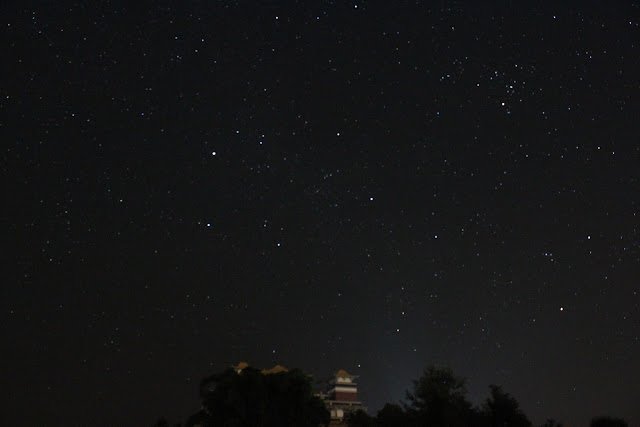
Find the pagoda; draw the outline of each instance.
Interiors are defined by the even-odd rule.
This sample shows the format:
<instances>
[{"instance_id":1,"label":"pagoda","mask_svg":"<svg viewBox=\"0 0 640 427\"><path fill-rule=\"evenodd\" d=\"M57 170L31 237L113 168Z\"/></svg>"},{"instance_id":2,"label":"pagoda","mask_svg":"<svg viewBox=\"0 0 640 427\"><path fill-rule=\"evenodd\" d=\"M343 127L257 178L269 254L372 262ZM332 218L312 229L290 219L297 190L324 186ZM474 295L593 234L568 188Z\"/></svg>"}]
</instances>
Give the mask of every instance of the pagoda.
<instances>
[{"instance_id":1,"label":"pagoda","mask_svg":"<svg viewBox=\"0 0 640 427\"><path fill-rule=\"evenodd\" d=\"M335 426L346 425L344 419L348 413L360 410L367 410L358 399L356 378L358 376L350 375L347 371L340 369L332 376L328 382L327 392L321 395L325 403L331 414L331 426Z\"/></svg>"}]
</instances>

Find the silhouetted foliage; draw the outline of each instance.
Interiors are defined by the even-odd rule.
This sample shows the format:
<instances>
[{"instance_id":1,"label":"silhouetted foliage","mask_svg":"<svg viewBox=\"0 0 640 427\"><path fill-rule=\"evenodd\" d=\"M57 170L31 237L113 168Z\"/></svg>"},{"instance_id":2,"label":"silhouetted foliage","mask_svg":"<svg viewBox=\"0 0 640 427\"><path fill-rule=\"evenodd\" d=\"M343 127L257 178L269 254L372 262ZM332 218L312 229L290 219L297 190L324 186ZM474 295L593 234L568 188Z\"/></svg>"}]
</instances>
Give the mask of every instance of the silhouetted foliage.
<instances>
[{"instance_id":1,"label":"silhouetted foliage","mask_svg":"<svg viewBox=\"0 0 640 427\"><path fill-rule=\"evenodd\" d=\"M490 396L486 401L483 407L482 412L488 426L493 427L502 427L506 426L515 427L530 427L532 424L519 407L519 403L510 395L504 392L500 386L494 385L490 385Z\"/></svg>"},{"instance_id":2,"label":"silhouetted foliage","mask_svg":"<svg viewBox=\"0 0 640 427\"><path fill-rule=\"evenodd\" d=\"M466 397L466 380L455 376L451 369L429 366L420 378L414 381L414 387L413 392L407 392L407 412L417 420L420 425L433 426L447 426L451 427L472 425L477 424L478 415Z\"/></svg>"},{"instance_id":3,"label":"silhouetted foliage","mask_svg":"<svg viewBox=\"0 0 640 427\"><path fill-rule=\"evenodd\" d=\"M547 419L544 424L541 425L541 427L563 427L563 425L553 419Z\"/></svg>"},{"instance_id":4,"label":"silhouetted foliage","mask_svg":"<svg viewBox=\"0 0 640 427\"><path fill-rule=\"evenodd\" d=\"M592 419L590 425L592 427L628 427L628 423L623 419L606 416L600 416Z\"/></svg>"},{"instance_id":5,"label":"silhouetted foliage","mask_svg":"<svg viewBox=\"0 0 640 427\"><path fill-rule=\"evenodd\" d=\"M376 425L375 418L371 417L364 411L360 409L356 411L348 413L345 418L345 421L349 427L375 427Z\"/></svg>"},{"instance_id":6,"label":"silhouetted foliage","mask_svg":"<svg viewBox=\"0 0 640 427\"><path fill-rule=\"evenodd\" d=\"M415 424L415 420L400 406L396 404L387 403L377 414L377 426L384 427L389 427Z\"/></svg>"},{"instance_id":7,"label":"silhouetted foliage","mask_svg":"<svg viewBox=\"0 0 640 427\"><path fill-rule=\"evenodd\" d=\"M169 423L167 419L164 417L160 417L153 426L156 427L169 427ZM181 425L180 423L176 423L175 422L174 427L180 427Z\"/></svg>"},{"instance_id":8,"label":"silhouetted foliage","mask_svg":"<svg viewBox=\"0 0 640 427\"><path fill-rule=\"evenodd\" d=\"M323 401L313 394L310 378L299 370L263 375L259 370L249 367L239 373L231 369L204 379L199 386L203 409L189 418L187 426L198 424L205 426L253 426L278 427L289 425L317 427L330 421L330 415Z\"/></svg>"},{"instance_id":9,"label":"silhouetted foliage","mask_svg":"<svg viewBox=\"0 0 640 427\"><path fill-rule=\"evenodd\" d=\"M154 427L169 427L169 424L166 418L164 417L160 417L156 422L154 425Z\"/></svg>"},{"instance_id":10,"label":"silhouetted foliage","mask_svg":"<svg viewBox=\"0 0 640 427\"><path fill-rule=\"evenodd\" d=\"M256 369L248 367L237 373L233 368L206 378L200 383L200 394L203 409L189 418L185 426L245 427L249 426L276 427L288 426L315 427L329 425L330 414L322 400L313 394L310 377L298 370L264 374ZM401 405L388 403L373 417L361 410L347 414L344 421L351 427L460 427L464 426L491 427L531 427L532 423L521 409L517 400L497 385L490 385L490 395L479 410L466 399L466 379L455 376L450 368L432 366L425 370L421 377L413 381L413 389L406 393L406 401ZM628 427L628 423L623 419L606 416L592 418L590 427ZM541 427L562 427L561 423L549 418ZM159 427L169 425L162 417L155 425Z\"/></svg>"}]
</instances>

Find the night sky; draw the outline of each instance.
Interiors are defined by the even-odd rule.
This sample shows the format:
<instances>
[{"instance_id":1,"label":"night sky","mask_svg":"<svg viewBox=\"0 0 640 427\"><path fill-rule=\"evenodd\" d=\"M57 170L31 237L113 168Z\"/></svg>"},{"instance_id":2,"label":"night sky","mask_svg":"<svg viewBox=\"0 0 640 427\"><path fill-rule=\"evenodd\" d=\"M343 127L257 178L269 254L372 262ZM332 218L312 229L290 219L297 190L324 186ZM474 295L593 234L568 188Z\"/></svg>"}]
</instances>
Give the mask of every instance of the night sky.
<instances>
[{"instance_id":1,"label":"night sky","mask_svg":"<svg viewBox=\"0 0 640 427\"><path fill-rule=\"evenodd\" d=\"M2 425L150 425L162 414L174 423L199 410L197 384L204 377L244 360L257 367L296 366L322 380L340 368L359 376L360 397L374 414L386 402L397 402L429 363L447 365L469 380L469 399L478 404L488 396L488 384L502 384L537 425L551 416L569 425L585 425L592 416L611 414L640 426L640 5L636 2L503 2L490 7L483 2L325 1L187 1L85 2L4 1L0 8L2 39L0 94L3 270L0 303L2 319Z\"/></svg>"}]
</instances>

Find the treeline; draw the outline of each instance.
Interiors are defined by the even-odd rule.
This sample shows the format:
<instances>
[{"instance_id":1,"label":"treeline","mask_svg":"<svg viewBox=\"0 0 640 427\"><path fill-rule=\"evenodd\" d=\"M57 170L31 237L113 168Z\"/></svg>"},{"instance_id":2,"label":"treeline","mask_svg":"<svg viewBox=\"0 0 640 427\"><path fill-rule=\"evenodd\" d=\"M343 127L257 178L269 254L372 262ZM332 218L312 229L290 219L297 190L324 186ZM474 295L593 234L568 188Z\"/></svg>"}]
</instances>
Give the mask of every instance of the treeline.
<instances>
[{"instance_id":1,"label":"treeline","mask_svg":"<svg viewBox=\"0 0 640 427\"><path fill-rule=\"evenodd\" d=\"M322 399L314 393L311 377L297 369L266 374L254 368L248 367L239 372L229 369L201 380L199 391L202 409L188 418L185 426L208 426L281 427L285 426L314 427L329 425L330 414ZM429 366L419 379L413 381L413 388L407 392L405 400L399 404L387 403L374 417L360 410L347 415L344 421L351 427L469 427L533 427L532 423L521 409L517 400L498 385L489 385L489 397L479 406L474 406L467 400L466 379L455 376L450 368ZM623 419L605 416L592 418L590 427L628 427L627 422ZM562 427L560 422L549 419L541 427ZM161 419L154 425L158 427L170 425L166 420Z\"/></svg>"},{"instance_id":2,"label":"treeline","mask_svg":"<svg viewBox=\"0 0 640 427\"><path fill-rule=\"evenodd\" d=\"M288 426L315 427L329 425L330 414L321 398L315 395L310 376L297 369L265 374L259 370L251 367L246 367L240 372L230 369L202 380L200 385L199 392L202 403L202 410L188 418L186 426L244 426L279 427Z\"/></svg>"},{"instance_id":3,"label":"treeline","mask_svg":"<svg viewBox=\"0 0 640 427\"><path fill-rule=\"evenodd\" d=\"M444 427L466 427L470 426L485 427L533 427L532 423L521 409L517 400L498 385L489 385L489 396L481 406L475 407L466 398L466 379L455 376L451 369L429 366L421 377L413 382L413 389L406 392L406 400L400 404L388 403L373 417L360 410L347 416L346 421L350 427L394 427L398 426L415 427L431 426ZM610 417L596 417L591 420L590 427L628 427L626 420ZM550 418L541 427L562 427L561 423Z\"/></svg>"}]
</instances>

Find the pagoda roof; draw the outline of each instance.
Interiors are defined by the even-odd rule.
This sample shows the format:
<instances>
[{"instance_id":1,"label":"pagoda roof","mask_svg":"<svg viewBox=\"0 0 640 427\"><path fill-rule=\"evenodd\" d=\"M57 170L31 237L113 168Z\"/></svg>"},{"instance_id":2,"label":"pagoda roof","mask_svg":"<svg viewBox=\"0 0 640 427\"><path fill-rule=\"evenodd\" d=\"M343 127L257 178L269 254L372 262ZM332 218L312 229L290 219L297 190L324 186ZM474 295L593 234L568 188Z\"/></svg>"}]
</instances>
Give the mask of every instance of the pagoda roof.
<instances>
[{"instance_id":1,"label":"pagoda roof","mask_svg":"<svg viewBox=\"0 0 640 427\"><path fill-rule=\"evenodd\" d=\"M261 373L265 375L269 374L273 374L285 372L288 372L288 369L280 365L275 365L275 366L269 369L265 369L261 370Z\"/></svg>"},{"instance_id":2,"label":"pagoda roof","mask_svg":"<svg viewBox=\"0 0 640 427\"><path fill-rule=\"evenodd\" d=\"M274 367L267 369L263 369L259 371L264 375L273 374L284 372L288 372L288 369L286 367L279 365L275 365ZM250 365L246 362L240 362L235 366L233 366L234 370L239 373L243 371L245 369L250 367Z\"/></svg>"},{"instance_id":3,"label":"pagoda roof","mask_svg":"<svg viewBox=\"0 0 640 427\"><path fill-rule=\"evenodd\" d=\"M352 379L357 378L357 376L349 374L346 370L342 369L339 369L334 375L337 377L347 377Z\"/></svg>"},{"instance_id":4,"label":"pagoda roof","mask_svg":"<svg viewBox=\"0 0 640 427\"><path fill-rule=\"evenodd\" d=\"M239 373L250 366L247 362L241 361L236 366L232 366L232 367L235 371Z\"/></svg>"}]
</instances>

